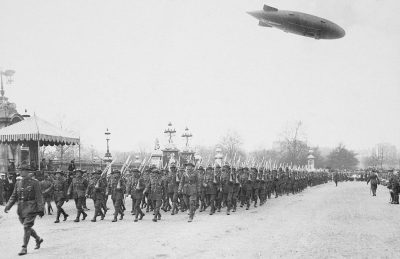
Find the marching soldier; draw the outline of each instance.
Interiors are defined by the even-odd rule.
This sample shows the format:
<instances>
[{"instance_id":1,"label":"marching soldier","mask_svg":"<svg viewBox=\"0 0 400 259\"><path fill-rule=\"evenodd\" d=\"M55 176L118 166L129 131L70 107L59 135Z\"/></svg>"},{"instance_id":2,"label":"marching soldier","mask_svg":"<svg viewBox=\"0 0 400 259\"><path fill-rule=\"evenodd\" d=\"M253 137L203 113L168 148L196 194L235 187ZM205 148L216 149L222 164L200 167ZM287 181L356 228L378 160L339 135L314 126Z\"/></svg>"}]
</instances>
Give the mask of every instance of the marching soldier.
<instances>
[{"instance_id":1,"label":"marching soldier","mask_svg":"<svg viewBox=\"0 0 400 259\"><path fill-rule=\"evenodd\" d=\"M198 198L199 192L198 194L199 186L199 181L197 173L194 170L194 164L190 162L186 165L186 171L184 175L181 180L179 187L180 192L184 192L185 195L186 193L186 199L188 199L189 203L189 218L188 222L192 222L194 217L196 208L196 203Z\"/></svg>"},{"instance_id":2,"label":"marching soldier","mask_svg":"<svg viewBox=\"0 0 400 259\"><path fill-rule=\"evenodd\" d=\"M145 188L145 184L144 180L140 175L140 171L137 169L133 169L133 175L129 184L127 188L127 191L128 195L131 195L132 202L133 206L133 210L135 215L135 219L134 222L138 222L136 221L141 220L145 214L141 211L140 204L142 200L144 194L143 193Z\"/></svg>"},{"instance_id":3,"label":"marching soldier","mask_svg":"<svg viewBox=\"0 0 400 259\"><path fill-rule=\"evenodd\" d=\"M80 216L83 215L82 220L84 220L87 216L83 209L83 204L85 197L86 191L88 184L87 180L83 178L83 171L81 170L76 170L75 172L76 176L72 181L69 187L68 194L74 199L77 211L77 216L74 222L79 222L80 220Z\"/></svg>"},{"instance_id":4,"label":"marching soldier","mask_svg":"<svg viewBox=\"0 0 400 259\"><path fill-rule=\"evenodd\" d=\"M205 175L205 171L203 167L201 166L200 165L198 169L199 179L199 196L200 208L200 212L204 211L206 208L206 194Z\"/></svg>"},{"instance_id":5,"label":"marching soldier","mask_svg":"<svg viewBox=\"0 0 400 259\"><path fill-rule=\"evenodd\" d=\"M31 178L30 174L30 170L27 168L20 168L20 176L23 178L18 180L16 184L13 192L4 210L6 214L14 204L18 201L18 208L17 212L19 217L19 220L24 227L24 233L22 249L18 255L23 255L27 254L27 248L31 235L36 241L36 245L35 249L39 249L43 240L43 239L39 237L35 230L32 228L34 224L36 216L39 215L41 218L44 214L44 208L43 199L41 191L39 182L36 180Z\"/></svg>"},{"instance_id":6,"label":"marching soldier","mask_svg":"<svg viewBox=\"0 0 400 259\"><path fill-rule=\"evenodd\" d=\"M253 182L252 189L252 195L254 203L254 206L256 209L259 196L260 181L259 177L259 173L257 169L258 168L251 168L252 173L251 174L251 178Z\"/></svg>"},{"instance_id":7,"label":"marching soldier","mask_svg":"<svg viewBox=\"0 0 400 259\"><path fill-rule=\"evenodd\" d=\"M233 169L233 176L234 182L233 189L232 202L233 208L232 212L236 212L239 195L241 187L240 180L240 175L242 171L242 167L237 170Z\"/></svg>"},{"instance_id":8,"label":"marching soldier","mask_svg":"<svg viewBox=\"0 0 400 259\"><path fill-rule=\"evenodd\" d=\"M40 183L41 188L43 197L45 204L47 204L47 211L48 215L52 215L52 213L51 213L53 210L51 205L51 201L53 197L53 185L49 178L48 174L46 172L44 175L44 178Z\"/></svg>"},{"instance_id":9,"label":"marching soldier","mask_svg":"<svg viewBox=\"0 0 400 259\"><path fill-rule=\"evenodd\" d=\"M87 196L93 199L95 210L93 218L91 221L94 222L98 221L97 220L97 216L100 216L102 221L103 220L105 216L106 210L102 211L103 208L104 210L104 203L105 195L107 187L107 182L105 178L101 176L102 172L103 171L99 170L92 173L93 177L90 182L86 191L86 196Z\"/></svg>"},{"instance_id":10,"label":"marching soldier","mask_svg":"<svg viewBox=\"0 0 400 259\"><path fill-rule=\"evenodd\" d=\"M216 209L215 205L215 201L217 192L217 186L216 173L214 169L213 169L210 164L206 169L206 178L205 182L206 186L206 198L207 202L210 206L210 213L208 214L212 215L214 214Z\"/></svg>"},{"instance_id":11,"label":"marching soldier","mask_svg":"<svg viewBox=\"0 0 400 259\"><path fill-rule=\"evenodd\" d=\"M249 210L253 192L253 182L251 173L247 167L245 167L244 170L244 175L246 177L242 180L244 180L244 184L241 185L244 187L245 194L246 210Z\"/></svg>"},{"instance_id":12,"label":"marching soldier","mask_svg":"<svg viewBox=\"0 0 400 259\"><path fill-rule=\"evenodd\" d=\"M229 165L225 165L222 169L221 176L221 180L220 185L221 183L222 197L221 204L226 204L227 208L227 213L225 214L230 215L232 197L233 193L233 177L231 173L231 169L230 169Z\"/></svg>"},{"instance_id":13,"label":"marching soldier","mask_svg":"<svg viewBox=\"0 0 400 259\"><path fill-rule=\"evenodd\" d=\"M113 174L108 185L108 192L106 193L111 193L111 198L113 202L114 208L114 218L111 222L117 222L117 218L119 214L120 216L120 220L122 220L124 216L123 209L124 196L125 190L126 188L124 179L121 177L121 173L119 170L115 170L112 174Z\"/></svg>"},{"instance_id":14,"label":"marching soldier","mask_svg":"<svg viewBox=\"0 0 400 259\"><path fill-rule=\"evenodd\" d=\"M146 186L146 189L142 192L144 193L149 189L151 190L150 194L150 198L154 205L154 217L152 220L157 223L157 220L161 220L161 215L160 211L162 200L163 195L164 197L165 189L165 184L160 173L160 170L153 166L152 171L152 172L150 176L150 181L148 182L148 186Z\"/></svg>"},{"instance_id":15,"label":"marching soldier","mask_svg":"<svg viewBox=\"0 0 400 259\"><path fill-rule=\"evenodd\" d=\"M68 190L68 186L67 182L61 174L63 172L59 171L56 171L55 176L55 178L53 182L54 198L55 204L56 202L57 214L56 221L53 223L60 223L59 219L61 214L63 214L64 220L65 222L69 215L64 211L62 207L64 203L68 201L67 194Z\"/></svg>"},{"instance_id":16,"label":"marching soldier","mask_svg":"<svg viewBox=\"0 0 400 259\"><path fill-rule=\"evenodd\" d=\"M265 173L263 168L260 169L260 174L261 174L259 194L260 198L260 206L264 205L266 201L266 195L267 183L265 177Z\"/></svg>"},{"instance_id":17,"label":"marching soldier","mask_svg":"<svg viewBox=\"0 0 400 259\"><path fill-rule=\"evenodd\" d=\"M169 199L172 201L172 210L171 215L177 214L179 210L178 205L178 190L180 179L179 174L177 171L176 165L175 163L171 163L169 172L167 180L167 190Z\"/></svg>"}]
</instances>

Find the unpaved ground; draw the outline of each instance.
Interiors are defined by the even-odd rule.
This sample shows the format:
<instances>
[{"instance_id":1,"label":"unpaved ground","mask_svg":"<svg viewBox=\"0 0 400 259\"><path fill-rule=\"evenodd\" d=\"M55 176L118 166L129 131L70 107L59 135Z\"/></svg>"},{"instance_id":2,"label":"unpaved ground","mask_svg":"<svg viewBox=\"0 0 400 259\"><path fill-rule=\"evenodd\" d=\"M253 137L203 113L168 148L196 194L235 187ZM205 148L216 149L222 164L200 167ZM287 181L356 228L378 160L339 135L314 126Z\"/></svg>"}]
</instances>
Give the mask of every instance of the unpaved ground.
<instances>
[{"instance_id":1,"label":"unpaved ground","mask_svg":"<svg viewBox=\"0 0 400 259\"><path fill-rule=\"evenodd\" d=\"M78 223L73 222L74 217L73 202L67 203L68 212L71 216L69 221L54 225L54 216L46 216L37 220L35 227L40 235L46 240L40 250L33 250L34 244L32 239L25 258L182 258L396 258L400 258L400 226L399 222L400 206L388 204L389 196L386 187L378 186L378 196L372 197L365 182L347 182L335 187L333 183L311 188L300 194L268 200L266 205L246 211L241 209L227 217L223 212L212 216L202 213L197 215L192 223L187 223L187 215L182 213L174 216L164 213L161 221L156 223L151 222L152 215L147 214L142 222L134 223L132 215L126 216L124 220L116 223L111 222L112 217L109 213L105 220L93 223L88 220ZM19 224L14 207L7 215L0 211L0 231L1 235L0 250L0 258L14 258L19 250L22 239L22 228ZM94 214L91 208L88 219Z\"/></svg>"}]
</instances>

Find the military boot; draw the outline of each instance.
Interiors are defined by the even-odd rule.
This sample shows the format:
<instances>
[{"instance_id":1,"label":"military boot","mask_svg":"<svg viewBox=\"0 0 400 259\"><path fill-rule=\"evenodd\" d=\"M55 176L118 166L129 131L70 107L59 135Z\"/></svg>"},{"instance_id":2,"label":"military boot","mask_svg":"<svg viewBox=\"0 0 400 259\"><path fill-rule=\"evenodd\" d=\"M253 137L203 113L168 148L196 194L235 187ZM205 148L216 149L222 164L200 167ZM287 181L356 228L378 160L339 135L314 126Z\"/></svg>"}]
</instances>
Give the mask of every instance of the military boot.
<instances>
[{"instance_id":1,"label":"military boot","mask_svg":"<svg viewBox=\"0 0 400 259\"><path fill-rule=\"evenodd\" d=\"M21 251L17 254L20 256L28 254L27 253L27 248L26 247L22 247Z\"/></svg>"},{"instance_id":2,"label":"military boot","mask_svg":"<svg viewBox=\"0 0 400 259\"><path fill-rule=\"evenodd\" d=\"M83 210L82 212L83 216L82 220L85 220L87 216L87 215Z\"/></svg>"},{"instance_id":3,"label":"military boot","mask_svg":"<svg viewBox=\"0 0 400 259\"><path fill-rule=\"evenodd\" d=\"M43 241L43 239L39 237L34 229L31 229L31 233L30 233L33 238L35 238L36 244L35 248L33 249L40 249L41 244Z\"/></svg>"},{"instance_id":4,"label":"military boot","mask_svg":"<svg viewBox=\"0 0 400 259\"><path fill-rule=\"evenodd\" d=\"M114 220L113 218L112 222L117 222L117 215L114 215Z\"/></svg>"},{"instance_id":5,"label":"military boot","mask_svg":"<svg viewBox=\"0 0 400 259\"><path fill-rule=\"evenodd\" d=\"M75 222L79 222L80 220L80 218L81 212L79 211L75 220L73 221Z\"/></svg>"},{"instance_id":6,"label":"military boot","mask_svg":"<svg viewBox=\"0 0 400 259\"><path fill-rule=\"evenodd\" d=\"M173 202L171 215L175 215L176 213L175 214L176 206L176 202Z\"/></svg>"},{"instance_id":7,"label":"military boot","mask_svg":"<svg viewBox=\"0 0 400 259\"><path fill-rule=\"evenodd\" d=\"M22 249L18 255L23 255L27 254L27 248L31 234L31 228L27 227L24 228L24 233Z\"/></svg>"},{"instance_id":8,"label":"military boot","mask_svg":"<svg viewBox=\"0 0 400 259\"><path fill-rule=\"evenodd\" d=\"M157 222L157 217L156 214L152 220L153 222Z\"/></svg>"},{"instance_id":9,"label":"military boot","mask_svg":"<svg viewBox=\"0 0 400 259\"><path fill-rule=\"evenodd\" d=\"M59 223L60 222L59 219L61 212L59 211L57 211L57 216L55 221L53 222L55 223Z\"/></svg>"},{"instance_id":10,"label":"military boot","mask_svg":"<svg viewBox=\"0 0 400 259\"><path fill-rule=\"evenodd\" d=\"M140 212L140 215L139 220L142 220L145 215L143 212Z\"/></svg>"},{"instance_id":11,"label":"military boot","mask_svg":"<svg viewBox=\"0 0 400 259\"><path fill-rule=\"evenodd\" d=\"M69 216L68 214L67 214L63 211L62 210L64 219L63 221L66 221Z\"/></svg>"}]
</instances>

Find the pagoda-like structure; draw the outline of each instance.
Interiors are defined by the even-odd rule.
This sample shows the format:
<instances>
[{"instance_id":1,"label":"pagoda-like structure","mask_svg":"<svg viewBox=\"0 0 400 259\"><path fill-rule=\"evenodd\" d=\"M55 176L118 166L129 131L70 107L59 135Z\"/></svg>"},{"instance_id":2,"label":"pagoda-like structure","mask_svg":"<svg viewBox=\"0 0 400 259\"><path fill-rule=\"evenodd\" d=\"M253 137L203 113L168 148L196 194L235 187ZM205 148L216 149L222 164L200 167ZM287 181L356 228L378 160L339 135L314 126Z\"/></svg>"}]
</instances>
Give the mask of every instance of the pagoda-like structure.
<instances>
[{"instance_id":1,"label":"pagoda-like structure","mask_svg":"<svg viewBox=\"0 0 400 259\"><path fill-rule=\"evenodd\" d=\"M168 139L168 141L163 150L162 151L162 166L165 167L168 165L171 158L177 159L179 156L179 149L178 149L173 141L173 136L175 135L176 131L171 122L170 123L169 121L168 126L164 131Z\"/></svg>"}]
</instances>

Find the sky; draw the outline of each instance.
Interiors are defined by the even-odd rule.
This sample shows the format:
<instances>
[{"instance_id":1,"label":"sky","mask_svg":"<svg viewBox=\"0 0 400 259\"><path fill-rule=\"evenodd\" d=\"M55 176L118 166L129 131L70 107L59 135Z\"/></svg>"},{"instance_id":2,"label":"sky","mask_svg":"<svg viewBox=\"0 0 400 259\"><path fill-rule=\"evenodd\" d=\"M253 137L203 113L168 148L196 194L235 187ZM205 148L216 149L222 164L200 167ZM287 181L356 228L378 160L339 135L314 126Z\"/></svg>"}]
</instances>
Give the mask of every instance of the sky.
<instances>
[{"instance_id":1,"label":"sky","mask_svg":"<svg viewBox=\"0 0 400 259\"><path fill-rule=\"evenodd\" d=\"M5 87L6 95L22 114L25 109L48 121L79 133L83 144L105 149L105 128L111 131L111 149L126 151L142 148L151 149L156 138L165 143L164 130L171 121L177 130L176 143L183 145L181 135L187 125L193 134L192 145L215 145L226 132L235 132L241 136L246 150L271 147L275 141L282 137L282 132L296 121L301 121L308 144L314 146L333 147L341 143L352 149L366 149L382 142L388 142L400 147L400 37L399 0L271 0L267 2L256 0L184 0L74 1L48 0L24 1L2 0L0 11L0 68L16 70L13 84ZM263 3L285 10L293 10L312 14L331 20L345 29L346 37L336 40L317 40L258 26L258 21L245 12L262 9Z\"/></svg>"}]
</instances>

